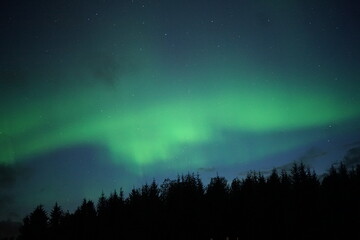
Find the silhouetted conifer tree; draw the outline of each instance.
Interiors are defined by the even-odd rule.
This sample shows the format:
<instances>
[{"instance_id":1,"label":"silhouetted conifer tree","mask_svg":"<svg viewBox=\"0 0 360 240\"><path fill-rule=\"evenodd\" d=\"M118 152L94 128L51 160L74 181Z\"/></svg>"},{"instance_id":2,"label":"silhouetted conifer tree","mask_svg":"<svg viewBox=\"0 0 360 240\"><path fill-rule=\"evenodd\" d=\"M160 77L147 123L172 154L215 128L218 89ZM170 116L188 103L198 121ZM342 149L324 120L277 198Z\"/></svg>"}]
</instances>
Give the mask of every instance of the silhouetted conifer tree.
<instances>
[{"instance_id":1,"label":"silhouetted conifer tree","mask_svg":"<svg viewBox=\"0 0 360 240\"><path fill-rule=\"evenodd\" d=\"M35 209L30 215L24 218L22 227L20 230L20 239L47 239L48 237L48 218L47 214L42 205L38 205Z\"/></svg>"},{"instance_id":2,"label":"silhouetted conifer tree","mask_svg":"<svg viewBox=\"0 0 360 240\"><path fill-rule=\"evenodd\" d=\"M63 235L64 235L62 227L62 223L64 216L64 214L61 208L58 204L57 202L56 202L50 213L49 226L49 235L51 239L62 239Z\"/></svg>"},{"instance_id":3,"label":"silhouetted conifer tree","mask_svg":"<svg viewBox=\"0 0 360 240\"><path fill-rule=\"evenodd\" d=\"M315 172L306 167L303 163L295 163L289 172L282 170L280 174L274 168L266 178L261 172L251 172L243 179L233 179L230 185L224 177L217 176L211 179L209 184L204 187L199 175L192 174L180 175L175 180L165 179L159 188L155 180L138 188L133 188L126 199L121 188L119 195L115 190L107 197L103 192L98 200L96 207L92 201L84 200L74 213L64 213L56 202L50 213L50 220L41 204L33 212L24 218L20 233L19 239L136 239L155 239L160 240L191 239L256 239L262 238L279 239L307 239L316 237L322 239L342 239L349 238L351 234L356 238L360 237L357 228L360 223L360 166L349 168L341 162L338 166L332 166L321 182Z\"/></svg>"}]
</instances>

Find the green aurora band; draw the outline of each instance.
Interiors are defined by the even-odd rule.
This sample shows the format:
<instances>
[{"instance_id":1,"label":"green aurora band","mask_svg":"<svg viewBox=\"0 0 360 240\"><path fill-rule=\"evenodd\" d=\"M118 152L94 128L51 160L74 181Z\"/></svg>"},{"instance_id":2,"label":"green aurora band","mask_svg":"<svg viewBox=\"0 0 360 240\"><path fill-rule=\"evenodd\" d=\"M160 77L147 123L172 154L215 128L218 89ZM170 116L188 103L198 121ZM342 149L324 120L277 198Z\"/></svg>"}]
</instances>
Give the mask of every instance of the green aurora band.
<instances>
[{"instance_id":1,"label":"green aurora band","mask_svg":"<svg viewBox=\"0 0 360 240\"><path fill-rule=\"evenodd\" d=\"M199 79L206 79L206 85L187 88L176 85L172 88L170 79L177 81L176 76L162 72L161 76L157 73L144 71L140 73L120 77L111 88L100 82L87 86L65 87L66 91L52 96L48 96L45 101L40 98L16 107L11 110L11 106L1 106L8 111L0 120L0 142L2 149L0 158L1 164L10 164L58 149L79 144L96 144L107 147L113 155L114 162L124 159L130 164L142 166L162 161L169 161L179 154L184 146L202 144L217 141L222 141L220 131L225 130L255 133L304 130L324 125L349 121L360 116L360 109L354 107L355 102L350 104L341 94L334 94L333 90L312 86L311 89L274 84L275 80L265 76L244 74L240 72L228 74L230 71L202 74L191 74L185 78L190 82ZM288 150L309 140L300 139L297 143L292 142L276 147L269 147L264 154ZM133 83L149 78L155 74L161 83L170 82L166 84L149 86L135 87ZM199 157L191 163L195 166L201 166L206 160ZM167 89L166 93L162 92L163 86ZM160 98L167 94L165 101Z\"/></svg>"}]
</instances>

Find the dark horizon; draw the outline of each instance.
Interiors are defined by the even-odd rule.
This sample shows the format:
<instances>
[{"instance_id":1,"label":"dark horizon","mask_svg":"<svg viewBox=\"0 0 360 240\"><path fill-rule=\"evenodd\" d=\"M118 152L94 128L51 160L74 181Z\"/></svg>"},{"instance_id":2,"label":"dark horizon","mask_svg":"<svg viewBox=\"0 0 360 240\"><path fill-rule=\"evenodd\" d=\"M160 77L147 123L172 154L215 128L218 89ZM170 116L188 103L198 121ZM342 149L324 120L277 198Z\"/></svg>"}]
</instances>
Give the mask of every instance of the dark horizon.
<instances>
[{"instance_id":1,"label":"dark horizon","mask_svg":"<svg viewBox=\"0 0 360 240\"><path fill-rule=\"evenodd\" d=\"M315 172L303 164L293 163L290 170L278 172L275 168L266 176L259 172L251 171L242 179L235 178L230 183L226 178L219 176L213 177L208 185L204 185L199 175L192 173L180 175L175 179L166 179L160 184L155 181L133 189L127 197L121 189L106 195L102 193L96 202L84 199L74 212L64 211L57 202L50 211L45 211L42 205L38 205L33 212L25 217L21 226L18 240L37 239L126 239L130 236L134 239L203 239L257 239L265 237L269 239L285 239L334 238L355 237L360 235L356 227L359 223L360 208L357 204L360 200L360 165L348 167L343 162L331 167L324 176L319 177Z\"/></svg>"}]
</instances>

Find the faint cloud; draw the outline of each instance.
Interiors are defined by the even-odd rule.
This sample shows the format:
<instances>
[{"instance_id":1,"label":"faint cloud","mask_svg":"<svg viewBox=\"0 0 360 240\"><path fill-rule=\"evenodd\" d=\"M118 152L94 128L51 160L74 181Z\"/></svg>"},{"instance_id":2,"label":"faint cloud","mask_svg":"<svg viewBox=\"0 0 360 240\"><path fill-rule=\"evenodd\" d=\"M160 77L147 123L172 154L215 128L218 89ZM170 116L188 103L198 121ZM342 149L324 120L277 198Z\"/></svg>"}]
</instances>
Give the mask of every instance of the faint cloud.
<instances>
[{"instance_id":1,"label":"faint cloud","mask_svg":"<svg viewBox=\"0 0 360 240\"><path fill-rule=\"evenodd\" d=\"M0 164L0 190L7 188L12 187L19 178L25 178L29 177L30 173L30 169L28 168L23 167L15 165L4 165Z\"/></svg>"},{"instance_id":2,"label":"faint cloud","mask_svg":"<svg viewBox=\"0 0 360 240\"><path fill-rule=\"evenodd\" d=\"M280 166L275 169L280 170L290 171L294 164L295 163L302 163L307 166L311 166L318 158L326 155L327 153L319 148L313 147L312 147L309 149L302 155L295 160L286 164ZM268 171L271 172L271 170Z\"/></svg>"},{"instance_id":3,"label":"faint cloud","mask_svg":"<svg viewBox=\"0 0 360 240\"><path fill-rule=\"evenodd\" d=\"M355 141L357 142L353 142L348 144L342 145L346 148L360 147L360 141Z\"/></svg>"},{"instance_id":4,"label":"faint cloud","mask_svg":"<svg viewBox=\"0 0 360 240\"><path fill-rule=\"evenodd\" d=\"M15 201L15 197L11 190L13 188L17 181L26 179L29 176L30 172L28 168L12 165L0 165L0 214L1 218L7 218L11 219L17 216L17 213L10 211L12 205Z\"/></svg>"},{"instance_id":5,"label":"faint cloud","mask_svg":"<svg viewBox=\"0 0 360 240\"><path fill-rule=\"evenodd\" d=\"M350 167L355 165L360 164L360 147L355 147L350 149L346 152L346 153L343 161L346 166Z\"/></svg>"},{"instance_id":6,"label":"faint cloud","mask_svg":"<svg viewBox=\"0 0 360 240\"><path fill-rule=\"evenodd\" d=\"M215 170L215 168L213 167L201 167L197 169L199 172L214 172Z\"/></svg>"},{"instance_id":7,"label":"faint cloud","mask_svg":"<svg viewBox=\"0 0 360 240\"><path fill-rule=\"evenodd\" d=\"M311 148L304 152L304 154L299 157L295 160L285 164L275 167L271 169L267 169L258 171L260 173L266 176L270 174L271 174L272 170L275 169L279 172L284 170L285 171L290 171L295 163L302 163L306 165L307 166L311 166L313 162L317 160L318 158L323 156L327 154L327 152L315 147L311 147ZM241 177L245 177L248 175L249 171L245 172L244 170L243 172L239 172L238 175Z\"/></svg>"},{"instance_id":8,"label":"faint cloud","mask_svg":"<svg viewBox=\"0 0 360 240\"><path fill-rule=\"evenodd\" d=\"M323 156L327 154L326 152L318 148L314 147L312 147L303 154L305 155L303 155L296 160L296 162L301 162L305 164L312 165L310 164L318 158Z\"/></svg>"}]
</instances>

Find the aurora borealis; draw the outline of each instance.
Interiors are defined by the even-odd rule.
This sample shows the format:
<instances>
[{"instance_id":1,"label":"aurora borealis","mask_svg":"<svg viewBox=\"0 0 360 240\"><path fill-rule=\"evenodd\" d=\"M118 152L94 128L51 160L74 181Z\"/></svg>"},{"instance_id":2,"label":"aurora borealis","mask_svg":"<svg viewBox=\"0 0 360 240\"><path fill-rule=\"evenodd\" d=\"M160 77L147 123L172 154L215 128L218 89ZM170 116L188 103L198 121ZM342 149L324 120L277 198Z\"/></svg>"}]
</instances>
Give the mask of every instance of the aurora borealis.
<instances>
[{"instance_id":1,"label":"aurora borealis","mask_svg":"<svg viewBox=\"0 0 360 240\"><path fill-rule=\"evenodd\" d=\"M0 164L4 172L12 171L14 179L1 178L0 204L6 206L0 212L0 217L17 219L39 202L50 206L57 198L63 206L71 209L84 197L96 199L102 190L107 191L123 187L127 190L153 178L171 177L189 171L233 177L248 169L265 170L299 159L312 153L314 167L326 167L347 152L345 145L359 142L360 97L359 66L360 54L359 9L356 3L336 1L232 1L167 1L134 0L114 1L8 1L1 16L0 99Z\"/></svg>"}]
</instances>

